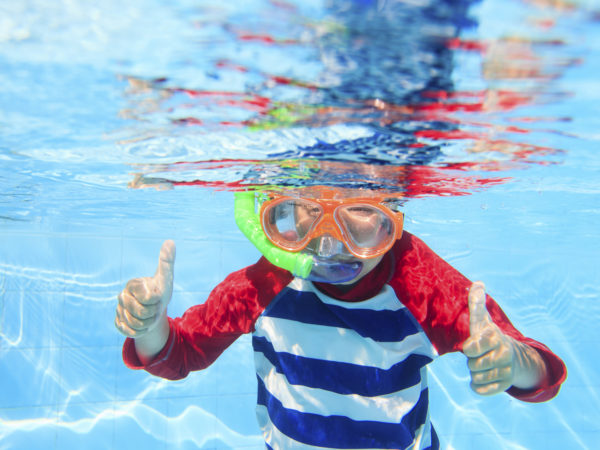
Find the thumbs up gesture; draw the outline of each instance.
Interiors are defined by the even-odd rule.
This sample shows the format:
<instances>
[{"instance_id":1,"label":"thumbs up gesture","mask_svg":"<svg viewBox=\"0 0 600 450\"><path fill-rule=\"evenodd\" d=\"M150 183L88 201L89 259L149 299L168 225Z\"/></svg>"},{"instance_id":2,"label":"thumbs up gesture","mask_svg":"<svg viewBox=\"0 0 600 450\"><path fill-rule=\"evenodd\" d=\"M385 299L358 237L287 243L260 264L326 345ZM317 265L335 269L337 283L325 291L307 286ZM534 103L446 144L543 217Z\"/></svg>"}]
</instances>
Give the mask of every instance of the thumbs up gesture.
<instances>
[{"instance_id":1,"label":"thumbs up gesture","mask_svg":"<svg viewBox=\"0 0 600 450\"><path fill-rule=\"evenodd\" d=\"M172 295L173 286L175 251L174 241L168 240L163 243L160 253L158 267L154 276L150 277L136 278L129 281L122 292L118 296L115 324L118 330L126 336L137 339L148 334L162 325L163 331L166 320L166 310Z\"/></svg>"},{"instance_id":2,"label":"thumbs up gesture","mask_svg":"<svg viewBox=\"0 0 600 450\"><path fill-rule=\"evenodd\" d=\"M537 386L545 373L545 364L539 353L532 348L504 334L492 320L486 308L486 300L485 287L482 282L474 282L469 291L468 301L470 318L469 322L470 336L463 344L463 352L468 358L468 366L471 376L471 388L480 395L490 395L505 391L512 386L527 389Z\"/></svg>"}]
</instances>

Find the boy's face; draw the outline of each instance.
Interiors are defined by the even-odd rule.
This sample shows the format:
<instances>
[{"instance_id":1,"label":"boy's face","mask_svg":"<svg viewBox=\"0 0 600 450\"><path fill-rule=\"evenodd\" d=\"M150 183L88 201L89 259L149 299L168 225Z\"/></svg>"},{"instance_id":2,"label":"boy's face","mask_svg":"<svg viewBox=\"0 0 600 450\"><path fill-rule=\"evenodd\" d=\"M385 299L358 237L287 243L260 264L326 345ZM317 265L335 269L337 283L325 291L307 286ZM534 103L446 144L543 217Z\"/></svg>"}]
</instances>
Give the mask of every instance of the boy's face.
<instances>
[{"instance_id":1,"label":"boy's face","mask_svg":"<svg viewBox=\"0 0 600 450\"><path fill-rule=\"evenodd\" d=\"M307 279L338 284L354 283L372 270L381 260L383 255L391 249L397 239L401 236L403 227L403 215L385 206L390 198L360 197L339 198L337 193L326 193L317 197L296 197L274 194L265 198L260 207L260 218L262 229L268 240L277 247L291 253L298 253L298 259L289 254L285 268L294 273L298 269L292 264L300 264L311 273L303 274Z\"/></svg>"}]
</instances>

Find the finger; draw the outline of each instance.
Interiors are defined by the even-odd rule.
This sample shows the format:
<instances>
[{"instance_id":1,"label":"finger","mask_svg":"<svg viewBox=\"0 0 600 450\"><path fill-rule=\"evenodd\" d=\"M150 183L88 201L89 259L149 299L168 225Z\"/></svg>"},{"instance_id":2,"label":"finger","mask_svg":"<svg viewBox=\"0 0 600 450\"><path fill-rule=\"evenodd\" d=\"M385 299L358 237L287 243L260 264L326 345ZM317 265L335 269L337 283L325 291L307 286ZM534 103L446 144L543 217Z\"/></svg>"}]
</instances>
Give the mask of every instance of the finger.
<instances>
[{"instance_id":1,"label":"finger","mask_svg":"<svg viewBox=\"0 0 600 450\"><path fill-rule=\"evenodd\" d=\"M128 326L128 324L117 314L116 318L115 319L115 325L118 330L124 335L128 337L135 338L140 336L140 335L144 333L136 330L134 330Z\"/></svg>"},{"instance_id":2,"label":"finger","mask_svg":"<svg viewBox=\"0 0 600 450\"><path fill-rule=\"evenodd\" d=\"M132 338L138 338L147 332L145 331L146 330L142 331L135 330L131 328L125 323L116 318L115 321L115 325L116 327L124 336Z\"/></svg>"},{"instance_id":3,"label":"finger","mask_svg":"<svg viewBox=\"0 0 600 450\"><path fill-rule=\"evenodd\" d=\"M171 240L166 240L163 244L160 251L158 266L154 278L158 285L164 288L167 288L172 285L174 272L174 266L176 251L175 243Z\"/></svg>"},{"instance_id":4,"label":"finger","mask_svg":"<svg viewBox=\"0 0 600 450\"><path fill-rule=\"evenodd\" d=\"M499 382L494 382L486 384L481 385L475 384L471 382L470 386L472 390L481 395L487 396L497 394L506 391L511 385L509 381L497 381Z\"/></svg>"},{"instance_id":5,"label":"finger","mask_svg":"<svg viewBox=\"0 0 600 450\"><path fill-rule=\"evenodd\" d=\"M511 366L511 359L510 352L503 348L499 348L485 354L482 356L474 358L469 358L467 362L468 367L471 372L476 372L485 371L500 367Z\"/></svg>"},{"instance_id":6,"label":"finger","mask_svg":"<svg viewBox=\"0 0 600 450\"><path fill-rule=\"evenodd\" d=\"M486 301L485 286L482 282L478 281L473 283L469 291L468 299L469 313L469 327L471 336L478 335L485 327L492 322L486 307Z\"/></svg>"},{"instance_id":7,"label":"finger","mask_svg":"<svg viewBox=\"0 0 600 450\"><path fill-rule=\"evenodd\" d=\"M161 298L161 293L159 289L157 289L156 283L153 278L146 277L142 278L137 278L129 280L124 290L124 291L132 296L138 302L142 304L154 304L160 302Z\"/></svg>"},{"instance_id":8,"label":"finger","mask_svg":"<svg viewBox=\"0 0 600 450\"><path fill-rule=\"evenodd\" d=\"M488 327L465 340L462 351L468 358L478 358L499 347L501 343L501 340L497 330L492 327Z\"/></svg>"},{"instance_id":9,"label":"finger","mask_svg":"<svg viewBox=\"0 0 600 450\"><path fill-rule=\"evenodd\" d=\"M133 316L138 319L147 319L155 317L159 311L160 303L150 304L142 304L127 291L123 291L118 295L119 304Z\"/></svg>"},{"instance_id":10,"label":"finger","mask_svg":"<svg viewBox=\"0 0 600 450\"><path fill-rule=\"evenodd\" d=\"M156 315L150 317L145 319L140 319L136 317L128 310L124 309L122 312L122 316L124 320L129 326L131 328L138 331L143 331L147 330L155 323L157 318Z\"/></svg>"},{"instance_id":11,"label":"finger","mask_svg":"<svg viewBox=\"0 0 600 450\"><path fill-rule=\"evenodd\" d=\"M512 375L512 369L509 365L504 367L499 367L485 371L473 373L471 374L472 384L478 386L482 386L487 384L496 383L502 383L506 382L511 379Z\"/></svg>"},{"instance_id":12,"label":"finger","mask_svg":"<svg viewBox=\"0 0 600 450\"><path fill-rule=\"evenodd\" d=\"M160 304L143 305L138 303L135 307L131 309L126 310L135 318L141 320L154 320L158 313L160 309Z\"/></svg>"},{"instance_id":13,"label":"finger","mask_svg":"<svg viewBox=\"0 0 600 450\"><path fill-rule=\"evenodd\" d=\"M114 322L115 326L120 333L127 337L133 337L130 333L126 326L124 326L118 317L115 317L115 321Z\"/></svg>"},{"instance_id":14,"label":"finger","mask_svg":"<svg viewBox=\"0 0 600 450\"><path fill-rule=\"evenodd\" d=\"M147 319L139 319L134 316L127 310L123 310L123 315L127 323L131 328L135 330L142 331L147 330L155 321L155 316Z\"/></svg>"},{"instance_id":15,"label":"finger","mask_svg":"<svg viewBox=\"0 0 600 450\"><path fill-rule=\"evenodd\" d=\"M150 319L142 320L136 318L124 308L120 304L117 307L117 316L121 323L126 324L130 329L138 331L142 331L147 330L154 320L154 318Z\"/></svg>"}]
</instances>

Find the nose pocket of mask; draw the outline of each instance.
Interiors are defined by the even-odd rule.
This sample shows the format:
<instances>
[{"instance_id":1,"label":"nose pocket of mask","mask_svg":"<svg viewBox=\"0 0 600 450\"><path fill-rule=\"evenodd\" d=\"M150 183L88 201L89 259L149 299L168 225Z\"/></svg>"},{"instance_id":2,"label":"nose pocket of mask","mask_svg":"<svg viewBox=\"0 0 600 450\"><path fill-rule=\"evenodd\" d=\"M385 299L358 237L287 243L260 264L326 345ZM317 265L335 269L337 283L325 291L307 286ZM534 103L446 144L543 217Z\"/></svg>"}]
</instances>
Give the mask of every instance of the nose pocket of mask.
<instances>
[{"instance_id":1,"label":"nose pocket of mask","mask_svg":"<svg viewBox=\"0 0 600 450\"><path fill-rule=\"evenodd\" d=\"M331 235L326 234L318 238L318 242L316 248L316 253L321 257L328 257L332 256L337 255L343 252L343 243L332 237Z\"/></svg>"}]
</instances>

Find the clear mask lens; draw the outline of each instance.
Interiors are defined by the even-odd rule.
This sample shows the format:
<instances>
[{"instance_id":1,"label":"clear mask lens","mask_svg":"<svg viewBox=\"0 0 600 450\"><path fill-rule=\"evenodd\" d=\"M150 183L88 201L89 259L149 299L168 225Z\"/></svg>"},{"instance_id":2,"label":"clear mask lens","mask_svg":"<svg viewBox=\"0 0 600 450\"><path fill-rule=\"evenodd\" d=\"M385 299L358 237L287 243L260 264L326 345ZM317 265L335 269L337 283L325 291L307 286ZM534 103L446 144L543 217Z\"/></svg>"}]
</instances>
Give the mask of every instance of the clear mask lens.
<instances>
[{"instance_id":1,"label":"clear mask lens","mask_svg":"<svg viewBox=\"0 0 600 450\"><path fill-rule=\"evenodd\" d=\"M285 243L287 248L293 249L296 247L300 247L306 237L314 228L323 214L322 208L318 204L314 204L300 200L289 199L279 203L268 210L267 225L266 231L272 239L280 243Z\"/></svg>"},{"instance_id":2,"label":"clear mask lens","mask_svg":"<svg viewBox=\"0 0 600 450\"><path fill-rule=\"evenodd\" d=\"M370 205L358 205L339 206L335 212L335 219L344 232L348 244L355 253L362 254L370 250L379 248L385 245L394 239L395 235L395 225L391 218L381 210Z\"/></svg>"}]
</instances>

